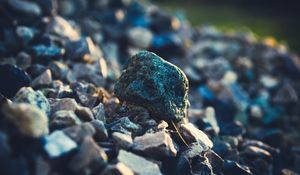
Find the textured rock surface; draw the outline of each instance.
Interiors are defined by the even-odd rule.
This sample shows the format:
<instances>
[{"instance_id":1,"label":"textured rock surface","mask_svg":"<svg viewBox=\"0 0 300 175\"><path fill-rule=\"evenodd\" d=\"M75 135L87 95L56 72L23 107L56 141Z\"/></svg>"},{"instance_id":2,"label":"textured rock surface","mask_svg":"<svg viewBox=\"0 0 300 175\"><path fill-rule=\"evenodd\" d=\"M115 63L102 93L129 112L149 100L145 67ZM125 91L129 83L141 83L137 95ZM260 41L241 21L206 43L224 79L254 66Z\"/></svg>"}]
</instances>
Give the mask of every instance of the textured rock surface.
<instances>
[{"instance_id":1,"label":"textured rock surface","mask_svg":"<svg viewBox=\"0 0 300 175\"><path fill-rule=\"evenodd\" d=\"M5 114L6 112L6 117L17 127L18 131L19 132L23 135L28 137L37 138L48 134L49 130L48 129L48 119L45 113L41 112L36 106L24 103L10 103L12 104L7 104L4 110Z\"/></svg>"},{"instance_id":2,"label":"textured rock surface","mask_svg":"<svg viewBox=\"0 0 300 175\"><path fill-rule=\"evenodd\" d=\"M119 79L115 86L115 93L121 100L133 104L140 105L148 109L154 117L161 119L178 121L185 117L189 103L187 98L188 94L188 81L185 75L178 67L164 60L155 54L147 51L142 51L129 59L129 63Z\"/></svg>"}]
</instances>

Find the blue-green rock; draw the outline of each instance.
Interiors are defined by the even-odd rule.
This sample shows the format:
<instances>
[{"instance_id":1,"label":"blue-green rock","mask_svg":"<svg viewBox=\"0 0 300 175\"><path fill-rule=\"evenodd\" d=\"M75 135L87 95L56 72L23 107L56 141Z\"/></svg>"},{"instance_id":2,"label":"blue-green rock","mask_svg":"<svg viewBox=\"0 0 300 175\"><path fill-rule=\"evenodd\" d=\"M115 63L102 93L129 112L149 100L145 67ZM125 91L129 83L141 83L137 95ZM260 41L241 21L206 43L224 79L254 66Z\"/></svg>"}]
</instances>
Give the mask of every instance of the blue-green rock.
<instances>
[{"instance_id":1,"label":"blue-green rock","mask_svg":"<svg viewBox=\"0 0 300 175\"><path fill-rule=\"evenodd\" d=\"M115 95L122 101L126 101L127 103L145 107L150 113L154 117L159 119L179 121L186 116L187 109L189 105L188 96L188 80L183 72L177 67L153 53L145 51L142 51L129 59L128 65L122 74L115 86Z\"/></svg>"}]
</instances>

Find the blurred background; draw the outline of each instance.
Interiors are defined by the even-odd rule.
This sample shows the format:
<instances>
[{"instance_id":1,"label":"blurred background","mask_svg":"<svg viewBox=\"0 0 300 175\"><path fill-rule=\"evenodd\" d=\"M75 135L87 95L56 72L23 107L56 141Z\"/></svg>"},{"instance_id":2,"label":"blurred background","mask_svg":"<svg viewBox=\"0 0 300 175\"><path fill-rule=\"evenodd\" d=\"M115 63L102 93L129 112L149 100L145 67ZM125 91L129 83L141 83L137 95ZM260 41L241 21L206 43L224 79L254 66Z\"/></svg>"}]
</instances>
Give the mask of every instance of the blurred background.
<instances>
[{"instance_id":1,"label":"blurred background","mask_svg":"<svg viewBox=\"0 0 300 175\"><path fill-rule=\"evenodd\" d=\"M152 0L152 2L158 4L166 10L172 13L184 13L193 26L205 25L207 24L216 26L222 30L227 31L233 30L244 31L251 31L257 35L261 39L273 37L277 39L277 41L286 45L295 53L300 54L300 2L296 0Z\"/></svg>"}]
</instances>

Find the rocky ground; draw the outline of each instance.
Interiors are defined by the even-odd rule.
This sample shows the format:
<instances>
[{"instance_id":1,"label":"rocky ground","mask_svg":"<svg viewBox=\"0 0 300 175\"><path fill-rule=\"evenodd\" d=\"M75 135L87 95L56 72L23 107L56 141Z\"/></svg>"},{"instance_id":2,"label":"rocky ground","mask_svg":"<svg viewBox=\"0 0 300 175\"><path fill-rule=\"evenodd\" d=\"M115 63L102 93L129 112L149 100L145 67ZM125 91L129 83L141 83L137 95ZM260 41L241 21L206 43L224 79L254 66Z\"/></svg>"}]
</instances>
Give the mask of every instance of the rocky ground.
<instances>
[{"instance_id":1,"label":"rocky ground","mask_svg":"<svg viewBox=\"0 0 300 175\"><path fill-rule=\"evenodd\" d=\"M172 16L164 12L158 7L148 3L132 0L2 0L0 4L0 162L0 175L69 175L157 175L161 174L172 175L251 175L295 175L300 172L300 141L299 137L300 117L299 99L300 79L300 59L274 40L259 41L249 33L223 33L210 26L193 29L182 15Z\"/></svg>"}]
</instances>

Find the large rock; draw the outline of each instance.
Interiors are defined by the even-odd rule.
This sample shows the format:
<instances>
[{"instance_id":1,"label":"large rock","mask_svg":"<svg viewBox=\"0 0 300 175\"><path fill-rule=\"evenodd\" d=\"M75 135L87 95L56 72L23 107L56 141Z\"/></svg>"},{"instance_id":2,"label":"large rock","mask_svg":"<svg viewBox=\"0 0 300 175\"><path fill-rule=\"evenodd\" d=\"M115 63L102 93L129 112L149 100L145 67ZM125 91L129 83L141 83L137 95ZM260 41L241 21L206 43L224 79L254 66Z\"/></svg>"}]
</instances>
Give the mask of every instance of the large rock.
<instances>
[{"instance_id":1,"label":"large rock","mask_svg":"<svg viewBox=\"0 0 300 175\"><path fill-rule=\"evenodd\" d=\"M38 138L48 134L49 131L48 126L48 117L40 110L36 107L36 106L24 103L11 103L4 106L4 112L7 118L11 121L14 126L16 126L16 130L22 135L33 138Z\"/></svg>"},{"instance_id":2,"label":"large rock","mask_svg":"<svg viewBox=\"0 0 300 175\"><path fill-rule=\"evenodd\" d=\"M27 103L33 105L37 107L41 110L48 114L50 113L50 105L47 99L43 94L41 91L35 91L30 87L22 87L17 93L15 97L14 102L19 103Z\"/></svg>"},{"instance_id":3,"label":"large rock","mask_svg":"<svg viewBox=\"0 0 300 175\"><path fill-rule=\"evenodd\" d=\"M115 93L121 101L125 101L131 104L143 106L148 109L153 116L165 120L174 120L178 121L185 117L189 105L188 96L188 80L183 72L176 66L164 60L160 57L153 53L145 51L143 51L130 58L128 66L123 72L115 86Z\"/></svg>"}]
</instances>

